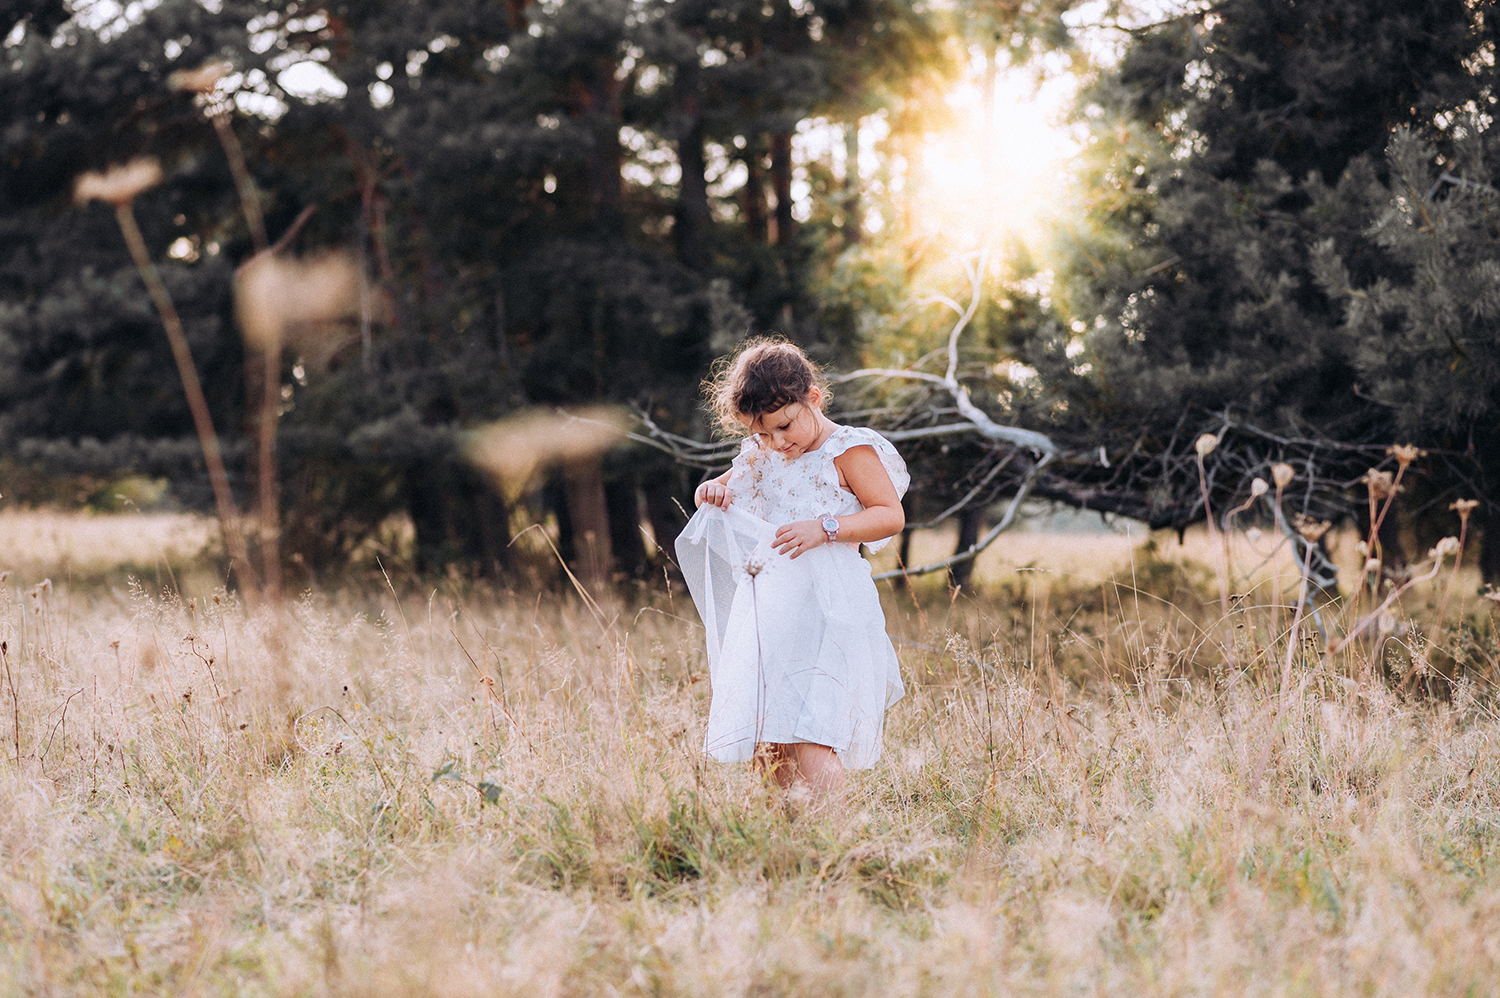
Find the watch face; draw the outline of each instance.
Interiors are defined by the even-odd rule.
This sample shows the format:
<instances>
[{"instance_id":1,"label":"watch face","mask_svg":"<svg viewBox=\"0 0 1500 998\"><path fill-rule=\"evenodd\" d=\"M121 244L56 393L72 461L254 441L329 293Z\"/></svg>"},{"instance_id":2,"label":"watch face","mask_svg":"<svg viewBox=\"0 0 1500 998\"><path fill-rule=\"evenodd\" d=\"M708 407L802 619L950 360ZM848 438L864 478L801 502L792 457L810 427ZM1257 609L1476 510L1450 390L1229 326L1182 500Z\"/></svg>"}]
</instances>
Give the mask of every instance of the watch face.
<instances>
[{"instance_id":1,"label":"watch face","mask_svg":"<svg viewBox=\"0 0 1500 998\"><path fill-rule=\"evenodd\" d=\"M835 518L827 518L822 521L823 530L831 535L837 533L839 528L839 521Z\"/></svg>"}]
</instances>

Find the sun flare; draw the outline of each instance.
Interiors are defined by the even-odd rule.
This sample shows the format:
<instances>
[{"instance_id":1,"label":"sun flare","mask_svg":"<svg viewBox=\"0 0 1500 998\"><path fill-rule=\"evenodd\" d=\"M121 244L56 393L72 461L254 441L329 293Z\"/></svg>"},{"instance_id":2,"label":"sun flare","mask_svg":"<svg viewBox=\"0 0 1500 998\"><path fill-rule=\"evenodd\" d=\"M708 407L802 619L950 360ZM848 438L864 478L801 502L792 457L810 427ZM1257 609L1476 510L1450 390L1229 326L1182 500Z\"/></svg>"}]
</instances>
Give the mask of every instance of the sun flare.
<instances>
[{"instance_id":1,"label":"sun flare","mask_svg":"<svg viewBox=\"0 0 1500 998\"><path fill-rule=\"evenodd\" d=\"M1014 71L1002 74L996 82L992 124L985 128L981 81L967 80L947 97L958 123L948 131L929 134L923 145L914 194L922 231L939 233L956 249L991 247L1016 239L1035 248L1063 195L1063 176L1067 161L1080 147L1073 131L1061 121L1077 82L1071 76L1058 73L1038 86L1028 74Z\"/></svg>"}]
</instances>

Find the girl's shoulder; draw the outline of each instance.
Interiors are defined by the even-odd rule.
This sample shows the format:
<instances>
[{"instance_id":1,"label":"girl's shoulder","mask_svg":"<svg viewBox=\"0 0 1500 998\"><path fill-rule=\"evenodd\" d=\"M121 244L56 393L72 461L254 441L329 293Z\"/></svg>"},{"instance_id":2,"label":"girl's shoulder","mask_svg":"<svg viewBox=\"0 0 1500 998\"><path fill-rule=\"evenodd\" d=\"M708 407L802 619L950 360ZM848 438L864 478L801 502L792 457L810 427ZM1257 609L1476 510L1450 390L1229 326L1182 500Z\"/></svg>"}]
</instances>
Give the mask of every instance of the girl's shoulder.
<instances>
[{"instance_id":1,"label":"girl's shoulder","mask_svg":"<svg viewBox=\"0 0 1500 998\"><path fill-rule=\"evenodd\" d=\"M889 476L899 495L904 495L910 482L910 475L903 459L892 443L875 430L865 427L838 425L820 449L827 460L834 461L854 447L868 446L872 448Z\"/></svg>"},{"instance_id":2,"label":"girl's shoulder","mask_svg":"<svg viewBox=\"0 0 1500 998\"><path fill-rule=\"evenodd\" d=\"M747 468L754 463L757 458L762 456L765 452L756 436L752 434L741 439L739 449L731 463L732 467L743 467Z\"/></svg>"}]
</instances>

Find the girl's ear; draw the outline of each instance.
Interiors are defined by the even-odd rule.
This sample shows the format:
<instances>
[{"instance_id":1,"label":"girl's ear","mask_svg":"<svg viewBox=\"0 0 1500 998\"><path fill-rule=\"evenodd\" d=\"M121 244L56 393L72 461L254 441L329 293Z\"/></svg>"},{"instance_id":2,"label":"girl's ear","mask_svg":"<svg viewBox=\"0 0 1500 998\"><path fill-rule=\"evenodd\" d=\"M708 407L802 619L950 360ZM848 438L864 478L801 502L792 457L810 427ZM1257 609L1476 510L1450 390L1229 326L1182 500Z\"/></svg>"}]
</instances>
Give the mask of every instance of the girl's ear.
<instances>
[{"instance_id":1,"label":"girl's ear","mask_svg":"<svg viewBox=\"0 0 1500 998\"><path fill-rule=\"evenodd\" d=\"M808 395L806 404L811 408L815 410L822 411L823 393L820 386L814 385L810 390Z\"/></svg>"}]
</instances>

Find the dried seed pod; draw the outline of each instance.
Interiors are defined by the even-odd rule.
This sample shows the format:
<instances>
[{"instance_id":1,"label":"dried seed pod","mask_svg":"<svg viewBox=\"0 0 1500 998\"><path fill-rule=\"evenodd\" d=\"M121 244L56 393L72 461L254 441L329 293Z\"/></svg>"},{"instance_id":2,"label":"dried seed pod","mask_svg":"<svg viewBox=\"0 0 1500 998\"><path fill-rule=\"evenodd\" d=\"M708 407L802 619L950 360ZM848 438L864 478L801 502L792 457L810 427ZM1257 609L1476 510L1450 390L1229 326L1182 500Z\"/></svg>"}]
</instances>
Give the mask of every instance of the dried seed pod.
<instances>
[{"instance_id":1,"label":"dried seed pod","mask_svg":"<svg viewBox=\"0 0 1500 998\"><path fill-rule=\"evenodd\" d=\"M1195 451L1200 458L1205 457L1213 451L1218 445L1220 441L1219 437L1213 434L1206 433L1199 436L1195 443Z\"/></svg>"},{"instance_id":2,"label":"dried seed pod","mask_svg":"<svg viewBox=\"0 0 1500 998\"><path fill-rule=\"evenodd\" d=\"M1362 477L1360 481L1365 484L1371 497L1377 501L1386 499L1396 492L1392 472L1370 468Z\"/></svg>"},{"instance_id":3,"label":"dried seed pod","mask_svg":"<svg viewBox=\"0 0 1500 998\"><path fill-rule=\"evenodd\" d=\"M1272 467L1272 480L1278 489L1283 489L1291 483L1295 476L1295 471L1289 463L1279 462Z\"/></svg>"},{"instance_id":4,"label":"dried seed pod","mask_svg":"<svg viewBox=\"0 0 1500 998\"><path fill-rule=\"evenodd\" d=\"M1450 504L1449 508L1460 515L1461 519L1466 520L1468 517L1479 504L1478 500L1466 499L1459 499Z\"/></svg>"},{"instance_id":5,"label":"dried seed pod","mask_svg":"<svg viewBox=\"0 0 1500 998\"><path fill-rule=\"evenodd\" d=\"M1440 560L1451 554L1455 553L1459 548L1458 537L1449 536L1441 539L1429 552L1429 557L1435 560Z\"/></svg>"},{"instance_id":6,"label":"dried seed pod","mask_svg":"<svg viewBox=\"0 0 1500 998\"><path fill-rule=\"evenodd\" d=\"M130 203L141 193L160 182L163 174L159 161L154 157L137 157L126 163L112 166L103 171L90 171L79 176L75 183L74 197L77 204L84 204L94 200L102 201L117 207Z\"/></svg>"},{"instance_id":7,"label":"dried seed pod","mask_svg":"<svg viewBox=\"0 0 1500 998\"><path fill-rule=\"evenodd\" d=\"M1419 458L1426 455L1426 451L1419 448L1414 445L1393 445L1386 451L1389 455L1394 457L1403 469Z\"/></svg>"},{"instance_id":8,"label":"dried seed pod","mask_svg":"<svg viewBox=\"0 0 1500 998\"><path fill-rule=\"evenodd\" d=\"M1293 518L1293 525L1301 536L1310 544L1317 544L1331 528L1331 522L1323 520L1317 520L1305 514L1299 513Z\"/></svg>"},{"instance_id":9,"label":"dried seed pod","mask_svg":"<svg viewBox=\"0 0 1500 998\"><path fill-rule=\"evenodd\" d=\"M1250 492L1252 497L1257 498L1266 494L1269 490L1269 486L1265 479L1257 477L1252 481Z\"/></svg>"}]
</instances>

